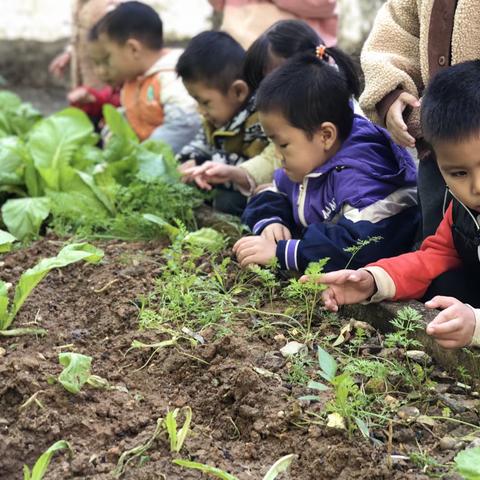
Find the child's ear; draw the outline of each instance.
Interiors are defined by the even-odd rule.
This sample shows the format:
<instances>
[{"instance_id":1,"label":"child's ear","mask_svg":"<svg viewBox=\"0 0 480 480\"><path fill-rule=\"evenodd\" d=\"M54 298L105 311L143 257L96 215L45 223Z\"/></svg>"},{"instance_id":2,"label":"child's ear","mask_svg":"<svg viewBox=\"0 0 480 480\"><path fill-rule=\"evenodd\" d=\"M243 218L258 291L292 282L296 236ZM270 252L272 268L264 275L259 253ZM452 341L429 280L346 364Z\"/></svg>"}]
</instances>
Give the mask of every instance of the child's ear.
<instances>
[{"instance_id":1,"label":"child's ear","mask_svg":"<svg viewBox=\"0 0 480 480\"><path fill-rule=\"evenodd\" d=\"M125 46L130 53L135 57L139 56L142 49L142 43L137 40L133 38L130 38L126 41Z\"/></svg>"},{"instance_id":2,"label":"child's ear","mask_svg":"<svg viewBox=\"0 0 480 480\"><path fill-rule=\"evenodd\" d=\"M243 80L237 79L232 84L230 88L230 92L233 94L235 99L240 103L242 103L246 101L250 93L250 89L247 83Z\"/></svg>"},{"instance_id":3,"label":"child's ear","mask_svg":"<svg viewBox=\"0 0 480 480\"><path fill-rule=\"evenodd\" d=\"M320 140L324 147L324 150L327 151L331 149L334 146L338 139L338 129L333 123L329 122L324 122L320 127L317 133L320 137Z\"/></svg>"}]
</instances>

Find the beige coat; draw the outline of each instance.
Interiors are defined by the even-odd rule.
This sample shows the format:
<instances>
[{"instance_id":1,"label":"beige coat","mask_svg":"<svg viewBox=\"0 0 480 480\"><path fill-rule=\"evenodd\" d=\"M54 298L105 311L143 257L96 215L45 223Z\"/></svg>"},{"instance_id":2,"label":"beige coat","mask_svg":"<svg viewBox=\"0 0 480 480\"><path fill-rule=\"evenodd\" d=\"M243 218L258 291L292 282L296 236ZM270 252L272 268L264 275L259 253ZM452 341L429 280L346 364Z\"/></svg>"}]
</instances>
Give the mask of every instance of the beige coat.
<instances>
[{"instance_id":1,"label":"beige coat","mask_svg":"<svg viewBox=\"0 0 480 480\"><path fill-rule=\"evenodd\" d=\"M431 30L440 24L436 20L431 22L432 9L436 0L388 0L379 11L372 30L362 52L361 61L365 77L366 87L360 99L360 105L368 117L377 123L383 124L384 119L379 116L376 105L395 89L400 88L420 98L430 78L432 71L438 70L438 65L434 65L436 59L431 57L431 43L435 35ZM480 0L458 0L454 18L451 46L451 63L456 64L461 62L480 58ZM406 118L411 133L417 138L421 138L418 108Z\"/></svg>"}]
</instances>

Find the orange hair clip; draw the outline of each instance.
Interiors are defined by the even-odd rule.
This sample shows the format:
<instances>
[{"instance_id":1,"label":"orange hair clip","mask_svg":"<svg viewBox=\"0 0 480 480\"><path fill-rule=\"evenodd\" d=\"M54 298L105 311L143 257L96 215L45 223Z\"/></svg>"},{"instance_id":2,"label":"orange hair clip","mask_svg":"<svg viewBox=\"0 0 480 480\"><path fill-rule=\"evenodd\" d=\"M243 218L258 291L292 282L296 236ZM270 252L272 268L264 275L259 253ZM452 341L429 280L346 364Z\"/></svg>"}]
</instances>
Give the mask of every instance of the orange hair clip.
<instances>
[{"instance_id":1,"label":"orange hair clip","mask_svg":"<svg viewBox=\"0 0 480 480\"><path fill-rule=\"evenodd\" d=\"M316 47L316 56L321 60L325 60L326 55L326 48L328 48L324 45L322 44Z\"/></svg>"}]
</instances>

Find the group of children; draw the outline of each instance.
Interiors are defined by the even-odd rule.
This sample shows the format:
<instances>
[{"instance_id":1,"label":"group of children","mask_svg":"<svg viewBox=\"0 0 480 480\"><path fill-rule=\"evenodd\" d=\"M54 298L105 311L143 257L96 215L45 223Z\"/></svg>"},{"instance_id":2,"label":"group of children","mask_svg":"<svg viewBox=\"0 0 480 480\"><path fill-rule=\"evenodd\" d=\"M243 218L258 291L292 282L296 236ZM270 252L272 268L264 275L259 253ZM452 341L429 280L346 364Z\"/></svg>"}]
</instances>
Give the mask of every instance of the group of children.
<instances>
[{"instance_id":1,"label":"group of children","mask_svg":"<svg viewBox=\"0 0 480 480\"><path fill-rule=\"evenodd\" d=\"M238 240L233 249L241 266L252 264L268 265L276 258L281 268L303 272L310 262L329 257L322 281L330 287L323 293L326 307L333 310L346 303L414 298L428 300L427 306L443 310L426 329L443 347L459 347L480 342L480 301L474 285L480 266L480 99L479 88L480 61L456 62L464 59L459 49L450 48L459 33L454 27L457 17L465 22L468 0L459 0L452 14L446 57L442 56L446 69L433 67L437 45L422 60L427 66L405 61L405 69L399 61L431 39L418 24L428 21L414 14L418 3L428 3L432 19L446 2L411 0L410 11L406 0L390 0L382 7L363 55L366 88L361 101L370 117L387 126L387 130L365 118L356 101L360 89L357 71L349 56L335 47L326 47L318 33L302 20L281 20L268 29L246 50L226 32L206 31L193 38L184 51L164 48L161 19L152 8L136 0L122 3L99 20L89 34L90 50L100 78L113 87L121 87L121 103L126 117L140 139L153 138L167 142L177 154L182 180L216 192L214 208L239 215L254 234ZM420 174L424 176L420 189L421 209L417 204L417 165L405 147L416 144L420 153ZM387 26L405 37L404 43L391 41L391 54L385 52ZM426 237L419 250L411 252L421 224ZM360 244L364 245L352 256L350 247ZM403 13L405 24L392 26ZM443 205L431 201L441 196ZM435 74L425 93L424 85ZM418 116L421 95L421 123Z\"/></svg>"}]
</instances>

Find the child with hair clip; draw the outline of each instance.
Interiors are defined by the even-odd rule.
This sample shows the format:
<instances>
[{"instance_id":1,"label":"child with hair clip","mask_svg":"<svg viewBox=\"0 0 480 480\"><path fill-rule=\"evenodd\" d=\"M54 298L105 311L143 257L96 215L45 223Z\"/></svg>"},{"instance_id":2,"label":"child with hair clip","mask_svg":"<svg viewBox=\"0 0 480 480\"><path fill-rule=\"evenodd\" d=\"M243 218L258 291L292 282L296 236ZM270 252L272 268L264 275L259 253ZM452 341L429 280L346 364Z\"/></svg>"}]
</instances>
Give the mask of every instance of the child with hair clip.
<instances>
[{"instance_id":1,"label":"child with hair clip","mask_svg":"<svg viewBox=\"0 0 480 480\"><path fill-rule=\"evenodd\" d=\"M256 91L264 78L288 59L299 53L314 52L316 47L324 43L315 30L304 21L300 20L283 20L276 23L266 31L251 45L246 54L244 71L245 79L252 92ZM222 163L208 161L191 171L191 175L199 187L210 191L216 183L233 182L242 193L248 196L254 193L259 185L271 184L274 170L281 167L281 161L275 154L275 146L270 142L268 146L263 152L239 165L229 165ZM339 49L329 49L331 55L329 61L336 62L338 68L353 72L354 68L349 57Z\"/></svg>"},{"instance_id":2,"label":"child with hair clip","mask_svg":"<svg viewBox=\"0 0 480 480\"><path fill-rule=\"evenodd\" d=\"M393 142L386 131L353 112L351 98L358 90L358 79L353 69L337 68L329 64L328 58L335 51L319 46L316 51L293 58L273 72L262 82L257 93L257 107L261 123L267 136L273 141L278 155L282 158L283 168L274 172L274 189L262 192L252 198L242 218L255 235L242 238L234 245L234 251L242 267L252 264L267 265L276 257L282 269L304 271L310 262L329 257L326 270L335 270L350 265L363 266L370 261L408 251L414 239L418 220L415 165L407 151ZM359 241L372 239L353 256L347 250Z\"/></svg>"},{"instance_id":3,"label":"child with hair clip","mask_svg":"<svg viewBox=\"0 0 480 480\"><path fill-rule=\"evenodd\" d=\"M427 308L441 310L426 328L426 333L432 336L439 345L445 348L458 348L466 346L480 346L480 298L478 292L478 280L480 272L480 104L480 60L455 65L438 73L428 86L422 98L421 115L421 125L425 140L432 146L437 164L442 176L445 196L444 217L435 233L424 240L419 250L396 257L383 259L358 270L341 270L325 274L318 280L330 287L322 294L326 308L332 311L338 311L339 306L367 301L399 300L418 299L425 302Z\"/></svg>"}]
</instances>

